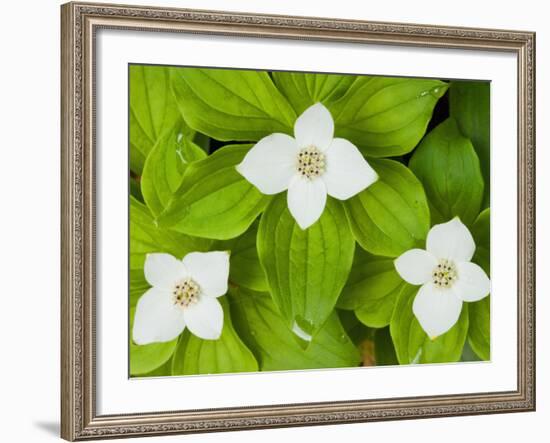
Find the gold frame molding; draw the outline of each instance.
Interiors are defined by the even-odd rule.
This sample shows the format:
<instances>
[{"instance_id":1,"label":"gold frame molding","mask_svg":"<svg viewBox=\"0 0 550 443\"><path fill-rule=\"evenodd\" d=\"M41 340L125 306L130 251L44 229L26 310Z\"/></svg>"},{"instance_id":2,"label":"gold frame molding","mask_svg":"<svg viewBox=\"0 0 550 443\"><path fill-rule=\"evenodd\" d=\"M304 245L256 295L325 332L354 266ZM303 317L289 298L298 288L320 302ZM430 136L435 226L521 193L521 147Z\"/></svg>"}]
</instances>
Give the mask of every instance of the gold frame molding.
<instances>
[{"instance_id":1,"label":"gold frame molding","mask_svg":"<svg viewBox=\"0 0 550 443\"><path fill-rule=\"evenodd\" d=\"M62 218L61 385L61 436L69 441L103 438L220 431L481 414L535 410L535 34L531 32L480 29L267 15L72 2L61 6L62 144ZM94 164L95 142L94 133L95 101L94 52L95 32L101 28L165 32L178 32L241 36L418 46L434 48L456 48L511 52L517 55L518 66L518 382L516 391L376 400L348 401L150 413L98 416L95 409L95 168Z\"/></svg>"}]
</instances>

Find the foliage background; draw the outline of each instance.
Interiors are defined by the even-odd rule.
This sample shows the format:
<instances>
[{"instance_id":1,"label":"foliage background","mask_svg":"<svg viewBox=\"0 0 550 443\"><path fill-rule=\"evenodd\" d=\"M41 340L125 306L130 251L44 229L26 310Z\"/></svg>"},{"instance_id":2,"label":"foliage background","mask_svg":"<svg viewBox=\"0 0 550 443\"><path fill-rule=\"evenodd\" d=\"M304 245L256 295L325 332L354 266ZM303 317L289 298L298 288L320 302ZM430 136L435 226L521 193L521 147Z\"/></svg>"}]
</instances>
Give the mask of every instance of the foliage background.
<instances>
[{"instance_id":1,"label":"foliage background","mask_svg":"<svg viewBox=\"0 0 550 443\"><path fill-rule=\"evenodd\" d=\"M465 305L459 322L447 333L431 342L412 315L411 304L417 289L404 283L393 269L393 258L411 247L422 247L429 227L458 215L473 232L478 248L474 260L489 272L489 190L486 179L489 175L489 84L480 82L448 82L436 80L334 75L160 67L132 65L130 69L130 214L130 317L138 299L148 287L143 278L143 261L146 252L168 252L180 257L193 250L231 249L230 293L224 298L225 322L222 338L215 342L201 340L186 331L174 342L141 346L130 343L131 375L171 375L354 366L486 360L490 358L489 298ZM233 170L255 140L274 132L292 133L294 118L315 101L322 101L336 116L336 135L350 139L361 149L382 180L345 204L337 220L321 219L325 227L349 225L358 245L336 253L355 257L336 274L342 284L317 279L322 314L312 322L311 311L295 316L314 281L293 283L287 288L279 288L269 270L296 257L288 256L299 246L294 239L282 252L258 257L256 250L276 251L282 239L272 242L277 223L285 219L283 200L265 198ZM309 269L326 266L327 250L308 256L303 265ZM289 330L293 319L314 336L310 345ZM261 212L266 235L258 234L256 218ZM314 240L335 244L333 240L313 235ZM299 295L296 288L307 288Z\"/></svg>"}]
</instances>

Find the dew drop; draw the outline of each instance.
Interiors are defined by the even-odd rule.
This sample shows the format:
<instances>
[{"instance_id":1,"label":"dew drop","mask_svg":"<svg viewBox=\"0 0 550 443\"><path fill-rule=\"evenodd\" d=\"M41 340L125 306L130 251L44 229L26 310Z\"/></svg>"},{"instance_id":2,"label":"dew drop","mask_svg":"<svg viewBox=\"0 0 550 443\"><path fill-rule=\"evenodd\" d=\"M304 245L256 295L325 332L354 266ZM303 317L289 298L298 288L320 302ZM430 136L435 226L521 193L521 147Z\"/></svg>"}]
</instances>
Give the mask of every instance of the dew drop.
<instances>
[{"instance_id":1,"label":"dew drop","mask_svg":"<svg viewBox=\"0 0 550 443\"><path fill-rule=\"evenodd\" d=\"M444 91L442 87L438 86L436 87L435 87L430 90L430 94L436 98L440 98L443 95Z\"/></svg>"}]
</instances>

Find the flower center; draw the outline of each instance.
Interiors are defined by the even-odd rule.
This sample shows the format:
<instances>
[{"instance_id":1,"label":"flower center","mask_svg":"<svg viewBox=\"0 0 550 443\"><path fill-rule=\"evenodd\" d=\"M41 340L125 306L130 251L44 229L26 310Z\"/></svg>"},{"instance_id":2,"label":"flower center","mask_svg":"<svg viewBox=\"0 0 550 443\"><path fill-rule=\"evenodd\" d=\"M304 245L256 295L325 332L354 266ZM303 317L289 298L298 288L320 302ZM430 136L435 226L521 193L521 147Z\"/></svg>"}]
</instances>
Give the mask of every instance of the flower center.
<instances>
[{"instance_id":1,"label":"flower center","mask_svg":"<svg viewBox=\"0 0 550 443\"><path fill-rule=\"evenodd\" d=\"M198 301L199 296L201 292L200 286L194 280L190 278L186 278L177 282L174 286L172 291L174 304L184 308L188 307L189 305Z\"/></svg>"},{"instance_id":2,"label":"flower center","mask_svg":"<svg viewBox=\"0 0 550 443\"><path fill-rule=\"evenodd\" d=\"M319 149L314 146L308 146L308 147L301 149L297 158L297 169L299 174L304 178L311 179L321 176L325 171L325 156Z\"/></svg>"},{"instance_id":3,"label":"flower center","mask_svg":"<svg viewBox=\"0 0 550 443\"><path fill-rule=\"evenodd\" d=\"M458 277L455 264L450 260L444 259L440 259L438 265L434 269L432 273L432 280L435 286L439 288L450 288L454 284Z\"/></svg>"}]
</instances>

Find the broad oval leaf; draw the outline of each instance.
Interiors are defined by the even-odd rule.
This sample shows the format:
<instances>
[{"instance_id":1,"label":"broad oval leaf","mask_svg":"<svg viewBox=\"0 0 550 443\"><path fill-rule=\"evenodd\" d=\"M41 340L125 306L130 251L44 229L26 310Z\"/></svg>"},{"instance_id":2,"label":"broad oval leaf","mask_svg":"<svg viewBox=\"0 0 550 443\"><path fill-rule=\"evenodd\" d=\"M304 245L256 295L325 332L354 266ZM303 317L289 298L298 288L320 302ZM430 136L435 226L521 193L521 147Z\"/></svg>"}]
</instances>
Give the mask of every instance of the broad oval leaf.
<instances>
[{"instance_id":1,"label":"broad oval leaf","mask_svg":"<svg viewBox=\"0 0 550 443\"><path fill-rule=\"evenodd\" d=\"M140 174L148 154L160 138L177 124L189 131L184 124L170 88L169 68L160 66L130 65L129 70L130 120L130 166L133 171Z\"/></svg>"},{"instance_id":2,"label":"broad oval leaf","mask_svg":"<svg viewBox=\"0 0 550 443\"><path fill-rule=\"evenodd\" d=\"M408 168L397 161L382 159L370 159L369 162L379 175L379 180L360 193L343 203L349 218L352 231L359 244L366 250L373 254L382 256L397 257L402 253L417 246L422 246L430 226L430 214L424 190L420 182Z\"/></svg>"},{"instance_id":3,"label":"broad oval leaf","mask_svg":"<svg viewBox=\"0 0 550 443\"><path fill-rule=\"evenodd\" d=\"M483 360L490 360L490 295L479 301L467 304L469 308L470 324L468 334L468 339L472 349L479 358ZM471 231L476 244L476 250L472 261L476 263L482 267L489 276L490 274L490 209L488 208L481 212L472 227Z\"/></svg>"},{"instance_id":4,"label":"broad oval leaf","mask_svg":"<svg viewBox=\"0 0 550 443\"><path fill-rule=\"evenodd\" d=\"M455 325L444 334L432 340L427 335L421 327L412 310L412 305L418 291L419 287L405 284L399 295L395 306L390 325L390 331L398 360L400 364L432 363L446 363L459 361L461 357L468 331L468 308L464 305L459 319Z\"/></svg>"},{"instance_id":5,"label":"broad oval leaf","mask_svg":"<svg viewBox=\"0 0 550 443\"><path fill-rule=\"evenodd\" d=\"M475 253L472 261L476 263L483 268L488 275L490 275L490 208L487 208L479 214L471 228L471 232L476 245Z\"/></svg>"},{"instance_id":6,"label":"broad oval leaf","mask_svg":"<svg viewBox=\"0 0 550 443\"><path fill-rule=\"evenodd\" d=\"M490 86L490 82L486 81L453 81L450 85L449 100L451 117L455 118L462 133L470 139L479 158L482 173L485 185L484 191L483 208L488 207L490 203Z\"/></svg>"},{"instance_id":7,"label":"broad oval leaf","mask_svg":"<svg viewBox=\"0 0 550 443\"><path fill-rule=\"evenodd\" d=\"M161 137L149 154L145 162L141 179L141 188L144 199L153 214L157 216L161 214L179 186L186 168L189 163L205 158L208 154L182 133L178 128Z\"/></svg>"},{"instance_id":8,"label":"broad oval leaf","mask_svg":"<svg viewBox=\"0 0 550 443\"><path fill-rule=\"evenodd\" d=\"M364 324L370 327L379 328L389 325L396 299L405 283L397 273L392 258L376 256L372 255L360 248L356 248L353 266L349 277L338 301L338 307L344 309L354 309L358 319Z\"/></svg>"},{"instance_id":9,"label":"broad oval leaf","mask_svg":"<svg viewBox=\"0 0 550 443\"><path fill-rule=\"evenodd\" d=\"M163 252L171 254L178 258L183 258L187 253L195 251L208 251L213 241L206 239L193 237L176 232L157 226L148 208L133 198L131 196L130 201L130 269L142 269L145 259L147 253Z\"/></svg>"},{"instance_id":10,"label":"broad oval leaf","mask_svg":"<svg viewBox=\"0 0 550 443\"><path fill-rule=\"evenodd\" d=\"M256 141L274 132L281 132L291 134L296 116L291 106L274 85L266 71L249 71L229 69L173 68L171 72L172 87L179 108L186 122L193 128L218 140Z\"/></svg>"},{"instance_id":11,"label":"broad oval leaf","mask_svg":"<svg viewBox=\"0 0 550 443\"><path fill-rule=\"evenodd\" d=\"M458 215L465 225L471 225L479 213L482 201L484 184L477 155L470 141L461 134L454 119L450 118L438 126L426 136L411 158L409 166L424 185L430 206L433 224L443 223Z\"/></svg>"},{"instance_id":12,"label":"broad oval leaf","mask_svg":"<svg viewBox=\"0 0 550 443\"><path fill-rule=\"evenodd\" d=\"M385 157L401 155L410 152L417 144L425 133L436 103L446 92L448 85L438 80L384 77L359 76L343 96L329 107L335 120L335 135L347 139L358 146L364 154L373 157Z\"/></svg>"},{"instance_id":13,"label":"broad oval leaf","mask_svg":"<svg viewBox=\"0 0 550 443\"><path fill-rule=\"evenodd\" d=\"M310 106L318 102L322 103L327 107L345 94L357 77L353 75L327 74L304 73L294 72L273 72L273 77L275 84L278 88L286 97L291 104L298 115L302 113Z\"/></svg>"},{"instance_id":14,"label":"broad oval leaf","mask_svg":"<svg viewBox=\"0 0 550 443\"><path fill-rule=\"evenodd\" d=\"M229 250L231 254L230 257L230 270L229 279L231 283L257 291L267 291L268 287L267 280L263 269L260 264L256 246L256 240L258 228L258 224L256 221L246 232L237 238L225 241L219 241L214 248L217 250Z\"/></svg>"},{"instance_id":15,"label":"broad oval leaf","mask_svg":"<svg viewBox=\"0 0 550 443\"><path fill-rule=\"evenodd\" d=\"M258 364L253 354L238 336L233 326L226 297L219 298L224 310L224 322L221 337L216 340L204 340L192 334L186 329L180 337L172 359L172 375L216 374L238 372L251 372L258 371Z\"/></svg>"},{"instance_id":16,"label":"broad oval leaf","mask_svg":"<svg viewBox=\"0 0 550 443\"><path fill-rule=\"evenodd\" d=\"M319 220L306 230L302 230L297 224L287 208L286 195L282 194L274 198L261 218L258 234L257 244L260 261L265 271L273 299L289 327L296 323L302 330L312 335L322 326L332 311L351 269L355 244L341 203L329 198L323 213Z\"/></svg>"},{"instance_id":17,"label":"broad oval leaf","mask_svg":"<svg viewBox=\"0 0 550 443\"><path fill-rule=\"evenodd\" d=\"M468 337L469 343L472 349L480 359L486 361L490 360L490 352L491 348L490 337L490 296L488 296L478 302L468 303L470 326L469 324Z\"/></svg>"},{"instance_id":18,"label":"broad oval leaf","mask_svg":"<svg viewBox=\"0 0 550 443\"><path fill-rule=\"evenodd\" d=\"M262 194L237 171L235 166L241 162L251 145L228 145L218 150L208 157L188 165L181 183L167 207L158 219L159 225L167 227L182 233L195 236L221 240L237 237L245 232L256 218L264 209L271 197Z\"/></svg>"},{"instance_id":19,"label":"broad oval leaf","mask_svg":"<svg viewBox=\"0 0 550 443\"><path fill-rule=\"evenodd\" d=\"M236 328L243 339L257 356L261 371L347 367L358 366L360 361L359 352L345 332L335 312L332 313L324 325L305 349L297 342L295 334L291 332L273 302L269 294L252 291L245 288L230 287L229 299L231 310Z\"/></svg>"},{"instance_id":20,"label":"broad oval leaf","mask_svg":"<svg viewBox=\"0 0 550 443\"><path fill-rule=\"evenodd\" d=\"M157 375L149 373L164 365L171 357L174 352L178 340L176 339L169 342L159 343L153 343L145 345L136 345L130 337L129 348L130 346L130 375L134 376L147 375ZM135 312L135 308L130 308L130 331L132 331Z\"/></svg>"}]
</instances>

